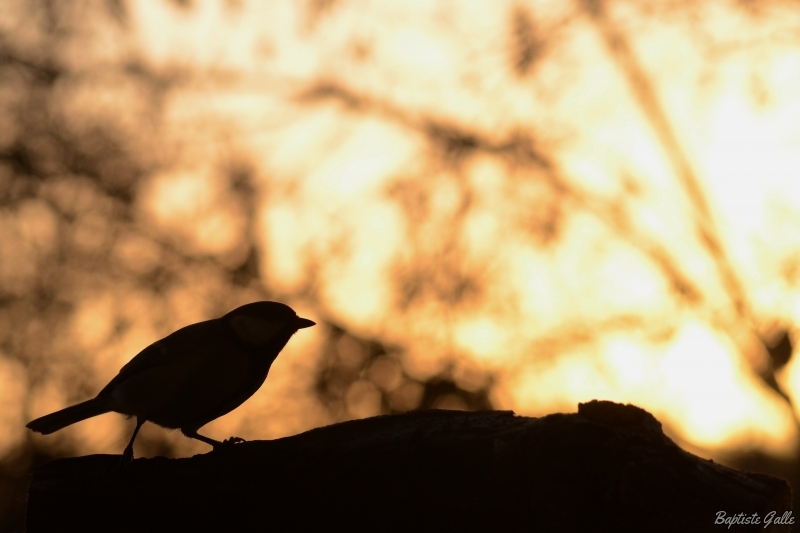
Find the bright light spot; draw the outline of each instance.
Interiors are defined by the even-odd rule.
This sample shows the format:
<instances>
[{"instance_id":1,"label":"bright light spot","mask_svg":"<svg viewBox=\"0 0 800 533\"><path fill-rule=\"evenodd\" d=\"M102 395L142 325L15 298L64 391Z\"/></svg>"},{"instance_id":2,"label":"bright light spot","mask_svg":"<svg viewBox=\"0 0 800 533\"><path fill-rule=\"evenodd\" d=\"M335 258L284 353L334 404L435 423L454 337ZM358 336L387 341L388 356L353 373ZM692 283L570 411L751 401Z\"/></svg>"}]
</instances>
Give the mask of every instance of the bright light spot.
<instances>
[{"instance_id":1,"label":"bright light spot","mask_svg":"<svg viewBox=\"0 0 800 533\"><path fill-rule=\"evenodd\" d=\"M306 277L305 264L307 260L307 252L313 232L304 222L293 207L277 205L271 209L262 211L262 234L268 248L274 251L265 257L263 272L264 277L272 285L284 292L291 293L299 290Z\"/></svg>"},{"instance_id":2,"label":"bright light spot","mask_svg":"<svg viewBox=\"0 0 800 533\"><path fill-rule=\"evenodd\" d=\"M180 246L197 252L218 255L228 254L243 243L245 224L245 213L240 201L225 190L225 184L218 176L208 173L179 172L167 173L152 177L143 190L142 210L153 223L161 228Z\"/></svg>"},{"instance_id":3,"label":"bright light spot","mask_svg":"<svg viewBox=\"0 0 800 533\"><path fill-rule=\"evenodd\" d=\"M505 380L506 393L500 392L501 408L510 408L522 415L542 415L554 412L575 412L578 403L598 399L622 401L623 395L615 392L608 382L608 376L603 374L589 355L573 353L559 356L546 364L542 363L523 367Z\"/></svg>"},{"instance_id":4,"label":"bright light spot","mask_svg":"<svg viewBox=\"0 0 800 533\"><path fill-rule=\"evenodd\" d=\"M688 322L667 347L649 345L623 337L610 338L597 356L577 353L570 357L559 357L547 365L542 363L507 378L510 394L502 397L505 405L522 413L543 414L554 410L573 411L579 402L597 399L634 403L650 411L687 441L704 448L762 447L776 453L788 453L795 433L791 415L776 396L759 383L737 359L732 344L699 323Z\"/></svg>"},{"instance_id":5,"label":"bright light spot","mask_svg":"<svg viewBox=\"0 0 800 533\"><path fill-rule=\"evenodd\" d=\"M401 238L401 223L398 215L389 204L372 204L361 209L359 214L362 219L361 223L354 223L351 234L343 237L343 249L339 254L333 253L328 255L328 261L322 266L327 280L323 297L329 308L335 310L356 325L370 329L381 323L391 300L391 292L387 282L390 267L400 248Z\"/></svg>"},{"instance_id":6,"label":"bright light spot","mask_svg":"<svg viewBox=\"0 0 800 533\"><path fill-rule=\"evenodd\" d=\"M648 393L647 383L649 379L648 358L649 354L638 344L624 338L611 338L604 349L604 359L613 376L618 382L618 386L623 390L632 392L636 391L643 396L642 392Z\"/></svg>"},{"instance_id":7,"label":"bright light spot","mask_svg":"<svg viewBox=\"0 0 800 533\"><path fill-rule=\"evenodd\" d=\"M80 343L82 348L88 350L95 350L108 340L113 331L114 325L114 311L116 302L112 294L106 293L92 298L84 299L74 313L72 329L74 338Z\"/></svg>"},{"instance_id":8,"label":"bright light spot","mask_svg":"<svg viewBox=\"0 0 800 533\"><path fill-rule=\"evenodd\" d=\"M305 186L308 195L323 204L328 203L337 197L347 201L354 195L373 193L379 191L393 174L415 155L416 143L401 129L381 121L373 120L364 120L357 124L347 137L340 139L340 146L321 162L315 171L308 176Z\"/></svg>"},{"instance_id":9,"label":"bright light spot","mask_svg":"<svg viewBox=\"0 0 800 533\"><path fill-rule=\"evenodd\" d=\"M409 29L398 30L388 41L387 47L394 58L399 62L405 63L409 68L426 70L430 73L435 72L440 75L441 71L449 66L450 60L449 54L444 50L441 42L437 40L434 36Z\"/></svg>"},{"instance_id":10,"label":"bright light spot","mask_svg":"<svg viewBox=\"0 0 800 533\"><path fill-rule=\"evenodd\" d=\"M785 452L784 446L794 434L794 427L790 415L775 394L768 391L745 367L731 343L698 323L688 323L664 353L659 368L661 375L659 390L665 407L669 406L669 414L663 414L678 425L686 438L699 445L709 447L729 445L737 441L750 446L759 445Z\"/></svg>"},{"instance_id":11,"label":"bright light spot","mask_svg":"<svg viewBox=\"0 0 800 533\"><path fill-rule=\"evenodd\" d=\"M488 318L463 319L454 327L454 339L458 347L474 357L482 363L494 366L502 364L506 352L504 345L507 333L504 328L500 327L492 320Z\"/></svg>"}]
</instances>

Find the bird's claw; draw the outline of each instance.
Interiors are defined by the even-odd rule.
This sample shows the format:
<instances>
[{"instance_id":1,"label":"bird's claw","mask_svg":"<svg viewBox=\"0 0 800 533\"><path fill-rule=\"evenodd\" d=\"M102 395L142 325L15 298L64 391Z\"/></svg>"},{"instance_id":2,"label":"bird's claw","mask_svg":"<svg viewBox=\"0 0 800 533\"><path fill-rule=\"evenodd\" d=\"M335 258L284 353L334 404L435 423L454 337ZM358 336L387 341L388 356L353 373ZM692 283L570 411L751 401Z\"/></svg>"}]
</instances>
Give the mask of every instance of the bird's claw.
<instances>
[{"instance_id":1,"label":"bird's claw","mask_svg":"<svg viewBox=\"0 0 800 533\"><path fill-rule=\"evenodd\" d=\"M121 456L119 461L114 469L115 474L123 475L129 473L133 463L133 450L130 448L126 448Z\"/></svg>"},{"instance_id":2,"label":"bird's claw","mask_svg":"<svg viewBox=\"0 0 800 533\"><path fill-rule=\"evenodd\" d=\"M214 451L228 449L237 443L246 442L245 440L239 437L231 437L227 439L214 446Z\"/></svg>"}]
</instances>

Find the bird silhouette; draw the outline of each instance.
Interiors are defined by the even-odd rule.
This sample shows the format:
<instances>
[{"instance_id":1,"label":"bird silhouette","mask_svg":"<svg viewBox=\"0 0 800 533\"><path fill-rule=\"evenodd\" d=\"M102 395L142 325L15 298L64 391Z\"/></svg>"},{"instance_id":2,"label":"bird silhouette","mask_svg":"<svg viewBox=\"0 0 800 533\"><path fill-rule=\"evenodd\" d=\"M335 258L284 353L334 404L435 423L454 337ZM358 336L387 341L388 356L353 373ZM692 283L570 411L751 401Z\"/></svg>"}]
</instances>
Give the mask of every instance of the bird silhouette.
<instances>
[{"instance_id":1,"label":"bird silhouette","mask_svg":"<svg viewBox=\"0 0 800 533\"><path fill-rule=\"evenodd\" d=\"M31 421L26 426L37 433L50 434L74 423L108 412L117 412L138 419L133 434L123 453L123 463L133 460L133 444L142 425L149 421L165 428L178 429L186 436L210 444L214 449L243 440L235 436L221 442L196 433L202 426L238 407L261 387L273 362L292 336L299 330L316 325L313 321L300 317L288 306L279 302L261 301L242 306L219 318L189 325L148 346L122 367L118 374L94 398Z\"/></svg>"}]
</instances>

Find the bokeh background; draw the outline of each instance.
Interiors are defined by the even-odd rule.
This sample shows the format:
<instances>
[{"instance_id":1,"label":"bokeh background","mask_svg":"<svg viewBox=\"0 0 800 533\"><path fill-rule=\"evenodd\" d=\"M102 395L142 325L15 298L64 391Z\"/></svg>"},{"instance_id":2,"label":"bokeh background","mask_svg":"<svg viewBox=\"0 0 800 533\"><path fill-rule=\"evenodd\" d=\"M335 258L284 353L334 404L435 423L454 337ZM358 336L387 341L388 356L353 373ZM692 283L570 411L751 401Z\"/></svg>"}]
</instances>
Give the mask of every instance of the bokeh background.
<instances>
[{"instance_id":1,"label":"bokeh background","mask_svg":"<svg viewBox=\"0 0 800 533\"><path fill-rule=\"evenodd\" d=\"M266 298L285 302L320 325L295 336L273 367L265 386L242 407L205 427L213 438L273 439L343 420L418 409L510 409L527 416L576 411L577 403L597 398L634 403L652 412L681 447L728 464L798 479L798 361L791 357L800 319L800 5L787 0L353 1L2 0L0 15L0 531L21 531L30 468L58 456L122 452L134 422L111 413L44 437L25 430L26 421L92 396L141 348L186 324L218 316L241 304ZM148 424L137 439L136 456L186 456L207 451L207 446Z\"/></svg>"}]
</instances>

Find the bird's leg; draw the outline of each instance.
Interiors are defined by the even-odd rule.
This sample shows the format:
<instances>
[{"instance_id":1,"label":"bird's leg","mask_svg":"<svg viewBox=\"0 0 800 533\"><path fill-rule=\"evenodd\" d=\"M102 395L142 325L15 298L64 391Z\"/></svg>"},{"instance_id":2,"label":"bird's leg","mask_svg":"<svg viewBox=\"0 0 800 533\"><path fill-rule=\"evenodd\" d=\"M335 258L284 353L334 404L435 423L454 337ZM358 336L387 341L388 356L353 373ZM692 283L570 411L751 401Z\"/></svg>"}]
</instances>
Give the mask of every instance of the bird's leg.
<instances>
[{"instance_id":1,"label":"bird's leg","mask_svg":"<svg viewBox=\"0 0 800 533\"><path fill-rule=\"evenodd\" d=\"M145 418L137 417L137 424L135 428L132 436L122 455L121 459L120 466L124 468L131 464L133 460L133 445L136 437L141 427L146 421Z\"/></svg>"},{"instance_id":2,"label":"bird's leg","mask_svg":"<svg viewBox=\"0 0 800 533\"><path fill-rule=\"evenodd\" d=\"M237 437L232 437L222 442L203 436L197 433L198 430L181 428L181 432L187 437L199 440L207 444L211 445L214 450L220 449L239 442L244 442L244 439Z\"/></svg>"},{"instance_id":3,"label":"bird's leg","mask_svg":"<svg viewBox=\"0 0 800 533\"><path fill-rule=\"evenodd\" d=\"M182 428L181 431L185 436L198 440L210 445L215 449L222 444L221 442L201 435L197 433L197 430L193 429L188 429Z\"/></svg>"}]
</instances>

